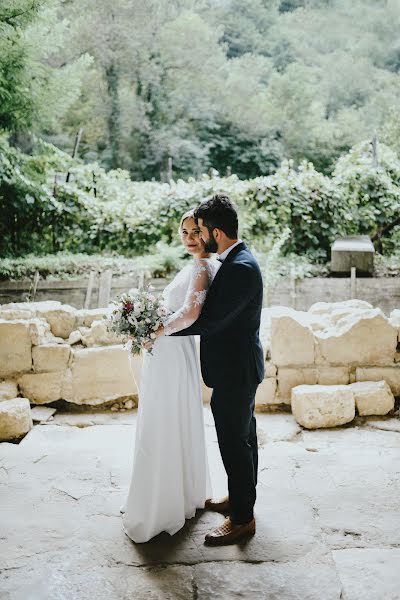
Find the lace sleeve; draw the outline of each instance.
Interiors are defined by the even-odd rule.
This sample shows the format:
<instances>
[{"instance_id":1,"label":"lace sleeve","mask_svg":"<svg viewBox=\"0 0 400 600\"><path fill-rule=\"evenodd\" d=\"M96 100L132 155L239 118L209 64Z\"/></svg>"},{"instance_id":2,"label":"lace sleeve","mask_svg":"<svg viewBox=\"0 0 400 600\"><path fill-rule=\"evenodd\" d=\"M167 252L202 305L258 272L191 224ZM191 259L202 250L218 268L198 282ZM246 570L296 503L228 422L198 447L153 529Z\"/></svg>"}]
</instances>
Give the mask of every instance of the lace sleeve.
<instances>
[{"instance_id":1,"label":"lace sleeve","mask_svg":"<svg viewBox=\"0 0 400 600\"><path fill-rule=\"evenodd\" d=\"M195 259L190 281L183 306L178 310L164 319L164 331L165 335L170 335L188 327L197 320L200 314L212 279L209 265L207 259Z\"/></svg>"}]
</instances>

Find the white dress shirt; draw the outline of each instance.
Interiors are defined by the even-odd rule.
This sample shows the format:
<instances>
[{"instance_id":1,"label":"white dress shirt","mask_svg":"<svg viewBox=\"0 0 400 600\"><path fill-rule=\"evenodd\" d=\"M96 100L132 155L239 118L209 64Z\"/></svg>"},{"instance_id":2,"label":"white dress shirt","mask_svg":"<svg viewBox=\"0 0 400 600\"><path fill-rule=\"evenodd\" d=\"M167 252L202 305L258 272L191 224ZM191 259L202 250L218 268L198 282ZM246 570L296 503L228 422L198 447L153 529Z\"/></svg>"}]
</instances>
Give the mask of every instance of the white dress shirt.
<instances>
[{"instance_id":1,"label":"white dress shirt","mask_svg":"<svg viewBox=\"0 0 400 600\"><path fill-rule=\"evenodd\" d=\"M219 261L223 262L226 258L231 250L241 243L242 243L242 239L238 239L238 241L228 248L217 257Z\"/></svg>"}]
</instances>

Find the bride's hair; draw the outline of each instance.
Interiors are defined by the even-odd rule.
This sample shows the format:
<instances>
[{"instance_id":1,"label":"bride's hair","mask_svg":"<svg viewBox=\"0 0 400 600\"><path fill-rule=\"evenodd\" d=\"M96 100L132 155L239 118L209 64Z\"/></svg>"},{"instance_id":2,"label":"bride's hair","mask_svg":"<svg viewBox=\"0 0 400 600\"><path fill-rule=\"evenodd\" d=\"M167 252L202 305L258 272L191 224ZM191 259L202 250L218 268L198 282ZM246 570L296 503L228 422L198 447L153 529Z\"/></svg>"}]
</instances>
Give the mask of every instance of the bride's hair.
<instances>
[{"instance_id":1,"label":"bride's hair","mask_svg":"<svg viewBox=\"0 0 400 600\"><path fill-rule=\"evenodd\" d=\"M194 209L190 209L192 210L187 211L181 218L178 230L178 232L180 235L183 227L183 225L184 221L189 218L194 218Z\"/></svg>"}]
</instances>

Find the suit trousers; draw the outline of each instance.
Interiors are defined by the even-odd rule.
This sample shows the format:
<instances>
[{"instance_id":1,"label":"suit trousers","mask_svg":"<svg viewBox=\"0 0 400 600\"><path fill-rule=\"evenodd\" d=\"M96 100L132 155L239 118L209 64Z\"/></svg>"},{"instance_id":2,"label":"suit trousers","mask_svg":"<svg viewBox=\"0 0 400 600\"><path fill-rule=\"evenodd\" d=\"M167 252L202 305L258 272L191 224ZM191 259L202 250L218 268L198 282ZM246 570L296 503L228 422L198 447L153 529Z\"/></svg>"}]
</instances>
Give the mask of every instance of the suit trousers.
<instances>
[{"instance_id":1,"label":"suit trousers","mask_svg":"<svg viewBox=\"0 0 400 600\"><path fill-rule=\"evenodd\" d=\"M211 399L211 407L215 423L219 446L223 463L228 477L228 487L231 510L230 518L234 524L248 523L253 517L253 510L256 499L256 493L258 462L258 451L256 429L256 420L254 415L255 397L258 383L240 384L225 383L214 387Z\"/></svg>"}]
</instances>

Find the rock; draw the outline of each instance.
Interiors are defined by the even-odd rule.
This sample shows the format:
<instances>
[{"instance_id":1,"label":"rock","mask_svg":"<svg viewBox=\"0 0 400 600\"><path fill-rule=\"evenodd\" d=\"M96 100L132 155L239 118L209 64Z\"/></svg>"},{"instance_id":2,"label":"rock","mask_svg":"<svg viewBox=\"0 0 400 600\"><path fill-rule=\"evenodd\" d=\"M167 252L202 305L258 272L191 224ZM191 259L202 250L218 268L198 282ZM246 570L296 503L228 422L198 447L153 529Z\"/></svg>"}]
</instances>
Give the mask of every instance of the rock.
<instances>
[{"instance_id":1,"label":"rock","mask_svg":"<svg viewBox=\"0 0 400 600\"><path fill-rule=\"evenodd\" d=\"M355 402L359 415L363 416L370 415L385 415L394 408L394 397L388 384L384 381L375 382L367 381L365 382L358 382L351 384L348 386L354 394Z\"/></svg>"},{"instance_id":2,"label":"rock","mask_svg":"<svg viewBox=\"0 0 400 600\"><path fill-rule=\"evenodd\" d=\"M2 305L2 309L25 310L30 311L33 315L37 315L38 311L49 310L54 310L58 309L61 305L61 301L39 301L37 302L28 302L10 303Z\"/></svg>"},{"instance_id":3,"label":"rock","mask_svg":"<svg viewBox=\"0 0 400 600\"><path fill-rule=\"evenodd\" d=\"M111 308L98 308L96 309L81 309L76 312L77 318L77 326L81 326L90 327L94 321L103 320L105 316L108 316L111 312Z\"/></svg>"},{"instance_id":4,"label":"rock","mask_svg":"<svg viewBox=\"0 0 400 600\"><path fill-rule=\"evenodd\" d=\"M18 380L18 384L24 396L28 397L32 403L39 404L43 404L61 399L62 397L61 390L64 372L50 372L48 373L39 373L25 374Z\"/></svg>"},{"instance_id":5,"label":"rock","mask_svg":"<svg viewBox=\"0 0 400 600\"><path fill-rule=\"evenodd\" d=\"M380 309L369 309L349 315L341 320L335 325L324 331L314 332L317 343L316 360L317 364L356 366L368 364L377 365L383 365L393 363L397 342L397 331L389 322Z\"/></svg>"},{"instance_id":6,"label":"rock","mask_svg":"<svg viewBox=\"0 0 400 600\"><path fill-rule=\"evenodd\" d=\"M57 371L59 372L64 371L67 367L71 352L70 346L67 344L57 344L47 343L49 344L34 346L32 350L33 366L35 373L41 373Z\"/></svg>"},{"instance_id":7,"label":"rock","mask_svg":"<svg viewBox=\"0 0 400 600\"><path fill-rule=\"evenodd\" d=\"M321 385L328 385L349 384L349 369L346 367L326 367L320 366L317 371L317 383Z\"/></svg>"},{"instance_id":8,"label":"rock","mask_svg":"<svg viewBox=\"0 0 400 600\"><path fill-rule=\"evenodd\" d=\"M16 382L9 380L8 381L4 381L0 382L0 402L16 398L18 395L18 388Z\"/></svg>"},{"instance_id":9,"label":"rock","mask_svg":"<svg viewBox=\"0 0 400 600\"><path fill-rule=\"evenodd\" d=\"M394 309L390 314L389 320L393 327L394 327L398 328L399 332L399 337L400 335L400 309Z\"/></svg>"},{"instance_id":10,"label":"rock","mask_svg":"<svg viewBox=\"0 0 400 600\"><path fill-rule=\"evenodd\" d=\"M278 385L278 392L279 402L287 404L291 404L291 392L294 387L304 384L317 384L318 373L316 368L311 368L296 369L292 368L279 368L277 377Z\"/></svg>"},{"instance_id":11,"label":"rock","mask_svg":"<svg viewBox=\"0 0 400 600\"><path fill-rule=\"evenodd\" d=\"M82 341L85 346L89 347L121 344L121 336L107 330L107 324L105 320L100 321L96 321L92 322L90 329L86 332L82 334ZM81 332L84 330L81 328Z\"/></svg>"},{"instance_id":12,"label":"rock","mask_svg":"<svg viewBox=\"0 0 400 600\"><path fill-rule=\"evenodd\" d=\"M313 365L315 356L314 351L314 336L311 327L312 318L306 313L290 309L289 313L287 309L281 315L277 314L272 316L271 325L271 360L277 367L288 366L304 366Z\"/></svg>"},{"instance_id":13,"label":"rock","mask_svg":"<svg viewBox=\"0 0 400 600\"><path fill-rule=\"evenodd\" d=\"M73 345L82 341L82 333L78 330L76 330L70 333L68 340L68 344L72 346Z\"/></svg>"},{"instance_id":14,"label":"rock","mask_svg":"<svg viewBox=\"0 0 400 600\"><path fill-rule=\"evenodd\" d=\"M70 366L65 375L62 388L62 396L65 400L78 404L96 405L123 397L136 395L137 391L132 370L131 371L129 354L121 345L104 347L81 349L72 349L72 358Z\"/></svg>"},{"instance_id":15,"label":"rock","mask_svg":"<svg viewBox=\"0 0 400 600\"><path fill-rule=\"evenodd\" d=\"M276 397L276 390L277 386L275 377L268 377L263 380L257 389L256 396L256 410L260 410L260 411L268 409L271 405L275 405L280 402Z\"/></svg>"},{"instance_id":16,"label":"rock","mask_svg":"<svg viewBox=\"0 0 400 600\"><path fill-rule=\"evenodd\" d=\"M134 408L134 403L132 399L129 399L129 400L125 402L125 407L130 410Z\"/></svg>"},{"instance_id":17,"label":"rock","mask_svg":"<svg viewBox=\"0 0 400 600\"><path fill-rule=\"evenodd\" d=\"M45 319L49 324L52 332L54 336L66 339L69 337L70 333L76 329L77 324L76 309L66 304L58 306L55 308L41 307L37 309L37 315Z\"/></svg>"},{"instance_id":18,"label":"rock","mask_svg":"<svg viewBox=\"0 0 400 600\"><path fill-rule=\"evenodd\" d=\"M276 377L277 373L277 368L272 362L268 361L265 364L265 377Z\"/></svg>"},{"instance_id":19,"label":"rock","mask_svg":"<svg viewBox=\"0 0 400 600\"><path fill-rule=\"evenodd\" d=\"M32 345L38 345L42 343L46 343L50 339L54 341L54 337L50 330L50 326L46 320L39 318L32 318L28 321L29 325L29 330L31 338Z\"/></svg>"},{"instance_id":20,"label":"rock","mask_svg":"<svg viewBox=\"0 0 400 600\"><path fill-rule=\"evenodd\" d=\"M31 412L32 420L38 422L45 422L49 420L54 414L56 410L57 409L44 406L36 406L31 409Z\"/></svg>"},{"instance_id":21,"label":"rock","mask_svg":"<svg viewBox=\"0 0 400 600\"><path fill-rule=\"evenodd\" d=\"M338 302L334 302L330 303L326 302L318 302L314 304L309 308L308 312L314 314L329 314L338 309L343 309L352 311L355 309L371 309L374 307L367 302L356 299L346 301Z\"/></svg>"},{"instance_id":22,"label":"rock","mask_svg":"<svg viewBox=\"0 0 400 600\"><path fill-rule=\"evenodd\" d=\"M25 398L15 398L0 403L0 441L12 441L20 438L30 431L33 426L29 400Z\"/></svg>"},{"instance_id":23,"label":"rock","mask_svg":"<svg viewBox=\"0 0 400 600\"><path fill-rule=\"evenodd\" d=\"M0 308L0 319L7 320L27 320L32 318L32 311L21 309L8 309Z\"/></svg>"},{"instance_id":24,"label":"rock","mask_svg":"<svg viewBox=\"0 0 400 600\"><path fill-rule=\"evenodd\" d=\"M114 412L118 411L119 410L119 406L117 405L113 405L110 410Z\"/></svg>"},{"instance_id":25,"label":"rock","mask_svg":"<svg viewBox=\"0 0 400 600\"><path fill-rule=\"evenodd\" d=\"M0 377L5 378L25 372L30 371L32 366L31 343L29 324L27 321L12 321L0 320Z\"/></svg>"},{"instance_id":26,"label":"rock","mask_svg":"<svg viewBox=\"0 0 400 600\"><path fill-rule=\"evenodd\" d=\"M400 396L400 365L396 366L390 367L372 367L356 368L356 381L379 381L383 380L387 382L394 396Z\"/></svg>"},{"instance_id":27,"label":"rock","mask_svg":"<svg viewBox=\"0 0 400 600\"><path fill-rule=\"evenodd\" d=\"M298 423L304 427L310 429L322 428L340 426L353 420L355 416L355 402L353 393L348 386L343 386L301 385L293 388L291 402L293 415Z\"/></svg>"}]
</instances>

